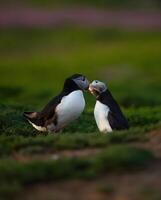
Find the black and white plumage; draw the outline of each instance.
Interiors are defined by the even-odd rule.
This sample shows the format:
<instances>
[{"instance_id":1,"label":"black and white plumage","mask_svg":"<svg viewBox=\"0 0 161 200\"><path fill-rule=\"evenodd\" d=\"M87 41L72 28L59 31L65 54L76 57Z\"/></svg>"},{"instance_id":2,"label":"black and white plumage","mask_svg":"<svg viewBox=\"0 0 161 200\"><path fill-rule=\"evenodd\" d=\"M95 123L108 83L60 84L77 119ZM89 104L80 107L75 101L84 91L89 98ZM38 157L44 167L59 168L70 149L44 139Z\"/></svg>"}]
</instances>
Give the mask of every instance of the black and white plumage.
<instances>
[{"instance_id":1,"label":"black and white plumage","mask_svg":"<svg viewBox=\"0 0 161 200\"><path fill-rule=\"evenodd\" d=\"M95 80L90 84L89 89L89 91L96 96L96 103L94 111L94 115L95 117L96 123L101 133L102 132L111 132L114 130L118 130L127 129L129 128L127 119L126 119L121 110L119 106L108 89L104 83L96 80Z\"/></svg>"},{"instance_id":2,"label":"black and white plumage","mask_svg":"<svg viewBox=\"0 0 161 200\"><path fill-rule=\"evenodd\" d=\"M46 132L44 131L53 132L58 132L71 122L78 118L81 114L83 111L85 106L85 102L82 90L87 90L89 86L89 83L85 76L78 74L76 74L66 79L62 92L57 96L52 99L44 108L41 112L24 112L24 116L29 122L33 127L39 131Z\"/></svg>"}]
</instances>

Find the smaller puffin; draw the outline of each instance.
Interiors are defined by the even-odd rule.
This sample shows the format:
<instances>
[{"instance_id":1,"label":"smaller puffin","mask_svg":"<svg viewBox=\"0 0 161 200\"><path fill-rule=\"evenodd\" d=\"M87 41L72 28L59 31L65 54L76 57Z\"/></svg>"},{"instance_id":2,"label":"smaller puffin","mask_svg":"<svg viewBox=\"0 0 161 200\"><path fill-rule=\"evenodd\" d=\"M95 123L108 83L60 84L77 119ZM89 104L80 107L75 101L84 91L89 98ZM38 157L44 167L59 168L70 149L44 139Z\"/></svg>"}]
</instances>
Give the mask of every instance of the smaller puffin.
<instances>
[{"instance_id":1,"label":"smaller puffin","mask_svg":"<svg viewBox=\"0 0 161 200\"><path fill-rule=\"evenodd\" d=\"M121 110L119 106L106 86L105 83L101 82L97 80L95 80L90 84L89 89L89 91L94 95L96 96L96 103L94 111L94 115L96 122L97 125L99 129L99 131L104 133L111 132L114 130L120 130L127 129L129 128L127 119L126 119Z\"/></svg>"},{"instance_id":2,"label":"smaller puffin","mask_svg":"<svg viewBox=\"0 0 161 200\"><path fill-rule=\"evenodd\" d=\"M85 102L82 90L88 90L89 86L89 82L86 78L86 77L80 74L75 74L65 80L63 89L61 93L57 96L52 99L44 108L42 111L38 112L24 112L23 116L27 119L32 126L39 131L44 132L58 132L71 122L78 118L81 114L83 111L85 106Z\"/></svg>"}]
</instances>

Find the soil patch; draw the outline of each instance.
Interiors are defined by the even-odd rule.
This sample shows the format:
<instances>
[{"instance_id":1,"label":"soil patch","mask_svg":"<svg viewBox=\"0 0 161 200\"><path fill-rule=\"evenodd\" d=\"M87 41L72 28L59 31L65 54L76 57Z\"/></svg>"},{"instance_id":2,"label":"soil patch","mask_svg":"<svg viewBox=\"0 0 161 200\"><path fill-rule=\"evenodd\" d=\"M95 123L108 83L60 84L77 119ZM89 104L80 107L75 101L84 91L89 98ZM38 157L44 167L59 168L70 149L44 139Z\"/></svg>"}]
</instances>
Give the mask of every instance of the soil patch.
<instances>
[{"instance_id":1,"label":"soil patch","mask_svg":"<svg viewBox=\"0 0 161 200\"><path fill-rule=\"evenodd\" d=\"M95 155L99 153L102 149L92 148L94 149L89 149L73 150L67 150L51 152L47 152L39 154L25 154L14 152L11 157L11 159L16 160L22 162L28 162L34 160L57 160L63 157L72 157L70 158L78 157L87 157Z\"/></svg>"}]
</instances>

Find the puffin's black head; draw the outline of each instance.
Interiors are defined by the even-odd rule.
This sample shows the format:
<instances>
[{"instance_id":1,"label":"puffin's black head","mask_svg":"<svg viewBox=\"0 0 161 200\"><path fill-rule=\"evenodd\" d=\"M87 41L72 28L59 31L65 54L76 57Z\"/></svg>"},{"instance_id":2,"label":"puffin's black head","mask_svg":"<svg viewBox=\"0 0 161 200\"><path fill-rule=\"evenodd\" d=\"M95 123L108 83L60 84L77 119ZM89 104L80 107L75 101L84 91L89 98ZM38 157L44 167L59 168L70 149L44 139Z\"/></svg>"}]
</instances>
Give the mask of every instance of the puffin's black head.
<instances>
[{"instance_id":1,"label":"puffin's black head","mask_svg":"<svg viewBox=\"0 0 161 200\"><path fill-rule=\"evenodd\" d=\"M95 80L90 84L89 88L89 91L94 95L98 96L99 95L107 90L107 88L105 84L105 83L102 82L97 80Z\"/></svg>"},{"instance_id":2,"label":"puffin's black head","mask_svg":"<svg viewBox=\"0 0 161 200\"><path fill-rule=\"evenodd\" d=\"M72 91L73 90L88 90L89 86L89 82L85 76L80 74L75 74L66 79L66 80L64 84L64 90L66 90L67 89Z\"/></svg>"}]
</instances>

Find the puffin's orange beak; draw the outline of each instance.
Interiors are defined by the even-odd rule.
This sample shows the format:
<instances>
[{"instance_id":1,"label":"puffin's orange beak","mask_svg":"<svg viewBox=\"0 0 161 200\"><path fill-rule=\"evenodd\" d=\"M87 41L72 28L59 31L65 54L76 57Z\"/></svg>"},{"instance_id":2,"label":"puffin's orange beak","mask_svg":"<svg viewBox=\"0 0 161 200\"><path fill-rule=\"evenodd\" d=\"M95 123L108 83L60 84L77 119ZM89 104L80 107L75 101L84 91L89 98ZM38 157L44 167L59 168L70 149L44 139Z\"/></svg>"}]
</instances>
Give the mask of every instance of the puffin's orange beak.
<instances>
[{"instance_id":1,"label":"puffin's orange beak","mask_svg":"<svg viewBox=\"0 0 161 200\"><path fill-rule=\"evenodd\" d=\"M88 90L91 94L94 94L95 88L92 84L90 84Z\"/></svg>"}]
</instances>

